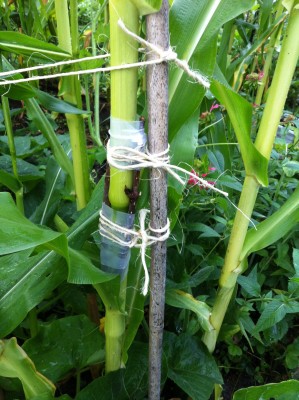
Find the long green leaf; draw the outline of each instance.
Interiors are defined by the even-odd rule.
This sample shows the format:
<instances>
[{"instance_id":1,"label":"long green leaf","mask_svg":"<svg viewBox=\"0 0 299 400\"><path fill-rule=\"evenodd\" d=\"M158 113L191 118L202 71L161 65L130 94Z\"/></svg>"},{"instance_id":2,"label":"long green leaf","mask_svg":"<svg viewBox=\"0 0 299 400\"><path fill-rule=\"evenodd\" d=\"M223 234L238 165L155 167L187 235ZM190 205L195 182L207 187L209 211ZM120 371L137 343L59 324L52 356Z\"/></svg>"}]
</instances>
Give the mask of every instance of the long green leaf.
<instances>
[{"instance_id":1,"label":"long green leaf","mask_svg":"<svg viewBox=\"0 0 299 400\"><path fill-rule=\"evenodd\" d=\"M70 265L69 266L68 282L78 284L97 284L101 283L106 282L115 278L115 275L107 273L102 271L98 268L93 265L89 258L79 251L69 248Z\"/></svg>"},{"instance_id":2,"label":"long green leaf","mask_svg":"<svg viewBox=\"0 0 299 400\"><path fill-rule=\"evenodd\" d=\"M214 79L211 86L211 91L215 96L226 108L235 131L239 144L247 175L255 176L261 185L267 186L268 182L267 172L268 162L265 157L262 156L255 147L250 138L252 115L252 106L242 97L227 86Z\"/></svg>"},{"instance_id":3,"label":"long green leaf","mask_svg":"<svg viewBox=\"0 0 299 400\"><path fill-rule=\"evenodd\" d=\"M3 255L28 249L33 248L46 243L51 244L55 250L62 254L66 251L65 242L60 240L62 234L49 230L43 229L35 225L23 216L23 215L17 208L10 194L4 192L0 194L0 255Z\"/></svg>"},{"instance_id":4,"label":"long green leaf","mask_svg":"<svg viewBox=\"0 0 299 400\"><path fill-rule=\"evenodd\" d=\"M84 114L88 114L88 111L82 110L74 106L47 93L39 90L35 88L35 95L39 103L48 110L57 112L65 114L65 113L72 114L76 114L80 115Z\"/></svg>"},{"instance_id":5,"label":"long green leaf","mask_svg":"<svg viewBox=\"0 0 299 400\"><path fill-rule=\"evenodd\" d=\"M23 100L34 96L34 89L27 83L23 83L13 84L13 80L23 78L22 74L16 74L9 78L9 72L8 76L4 78L12 81L12 83L8 85L4 85L0 86L0 95L4 95L9 98L16 100ZM7 72L14 70L13 66L12 66L4 56L1 56L1 66L3 71Z\"/></svg>"},{"instance_id":6,"label":"long green leaf","mask_svg":"<svg viewBox=\"0 0 299 400\"><path fill-rule=\"evenodd\" d=\"M180 290L175 290L171 289L166 291L166 298L165 300L166 304L176 307L193 311L197 316L203 330L208 331L214 330L209 320L210 316L210 310L206 303L197 300L191 295L187 293Z\"/></svg>"},{"instance_id":7,"label":"long green leaf","mask_svg":"<svg viewBox=\"0 0 299 400\"><path fill-rule=\"evenodd\" d=\"M254 229L249 230L247 234L240 258L242 260L252 253L262 249L272 244L284 236L294 227L298 224L299 220L299 185L294 192L280 209L264 221L262 222Z\"/></svg>"},{"instance_id":8,"label":"long green leaf","mask_svg":"<svg viewBox=\"0 0 299 400\"><path fill-rule=\"evenodd\" d=\"M180 59L186 60L194 69L207 76L211 76L215 65L217 40L217 33L223 24L251 8L254 3L254 0L245 0L241 2L236 2L232 0L222 0L218 6L219 1L203 0L176 0L171 8L170 15L170 33L171 43ZM192 82L179 68L173 67L170 72L170 84L169 89L170 93L169 104L169 136L170 142L176 133L184 123L195 111L199 106L205 92L203 88Z\"/></svg>"},{"instance_id":9,"label":"long green leaf","mask_svg":"<svg viewBox=\"0 0 299 400\"><path fill-rule=\"evenodd\" d=\"M51 382L37 371L31 359L27 355L22 348L18 346L16 338L12 338L8 340L0 340L0 376L12 378L19 378L22 383L26 399L32 399L38 396L42 400L50 400L54 398L55 387Z\"/></svg>"},{"instance_id":10,"label":"long green leaf","mask_svg":"<svg viewBox=\"0 0 299 400\"><path fill-rule=\"evenodd\" d=\"M6 31L2 31L0 34L0 48L4 51L13 53L17 54L21 54L36 59L41 59L48 62L51 61L61 61L69 58L72 56L70 54L64 51L57 46L56 45L44 42L33 37L28 36L18 32Z\"/></svg>"},{"instance_id":11,"label":"long green leaf","mask_svg":"<svg viewBox=\"0 0 299 400\"><path fill-rule=\"evenodd\" d=\"M21 188L20 182L11 174L5 171L1 170L0 171L0 183L15 193Z\"/></svg>"},{"instance_id":12,"label":"long green leaf","mask_svg":"<svg viewBox=\"0 0 299 400\"><path fill-rule=\"evenodd\" d=\"M29 113L36 125L41 131L48 141L55 158L57 162L66 173L68 173L74 183L74 177L72 164L69 158L68 158L61 145L50 123L42 111L36 100L32 98L24 100L24 102Z\"/></svg>"},{"instance_id":13,"label":"long green leaf","mask_svg":"<svg viewBox=\"0 0 299 400\"><path fill-rule=\"evenodd\" d=\"M31 256L31 250L29 249L1 257L0 272L0 280L1 284L0 289L0 338L12 332L26 316L28 312L38 304L54 290L58 286L67 279L67 271L66 264L61 255L54 251L43 252L37 255ZM88 237L97 229L99 209L101 203L99 201L103 195L103 179L96 187L91 200L67 233L68 241L71 246L75 249L80 249ZM23 240L31 241L22 233L18 236L19 231L16 226L14 235L18 237L19 242L19 249L21 249ZM3 248L9 247L9 239L5 234L1 238ZM68 248L64 249L64 257L68 259ZM0 210L4 215L3 204L0 204ZM0 226L0 233L2 233L2 223ZM32 249L32 244L26 246ZM16 209L13 209L12 218ZM50 235L54 234L50 231Z\"/></svg>"}]
</instances>

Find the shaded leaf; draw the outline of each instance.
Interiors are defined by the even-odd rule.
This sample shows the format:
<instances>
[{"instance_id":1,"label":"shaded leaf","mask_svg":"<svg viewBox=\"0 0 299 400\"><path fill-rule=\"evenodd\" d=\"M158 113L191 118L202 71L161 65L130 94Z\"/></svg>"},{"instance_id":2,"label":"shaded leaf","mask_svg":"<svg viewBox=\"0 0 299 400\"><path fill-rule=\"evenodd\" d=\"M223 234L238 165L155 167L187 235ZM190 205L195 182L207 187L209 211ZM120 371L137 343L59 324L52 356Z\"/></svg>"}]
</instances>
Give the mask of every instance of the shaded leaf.
<instances>
[{"instance_id":1,"label":"shaded leaf","mask_svg":"<svg viewBox=\"0 0 299 400\"><path fill-rule=\"evenodd\" d=\"M77 395L75 400L86 400L97 399L100 392L101 396L101 400L109 400L113 399L122 400L143 400L146 396L148 388L148 344L135 342L131 348L129 354L128 362L125 369L120 369L119 371L110 373L100 378L96 379L85 388ZM162 381L166 379L162 377Z\"/></svg>"},{"instance_id":2,"label":"shaded leaf","mask_svg":"<svg viewBox=\"0 0 299 400\"><path fill-rule=\"evenodd\" d=\"M55 382L65 377L67 373L73 369L80 370L84 367L104 361L104 351L105 341L103 336L99 331L99 327L90 321L87 316L82 315L63 318L56 320L50 323L46 323L40 326L38 334L33 338L26 341L22 347L34 362L37 369L44 375Z\"/></svg>"},{"instance_id":3,"label":"shaded leaf","mask_svg":"<svg viewBox=\"0 0 299 400\"><path fill-rule=\"evenodd\" d=\"M255 332L259 332L268 328L269 328L277 323L283 319L287 313L287 304L278 299L273 299L275 300L270 301L265 307L257 323L255 328Z\"/></svg>"},{"instance_id":4,"label":"shaded leaf","mask_svg":"<svg viewBox=\"0 0 299 400\"><path fill-rule=\"evenodd\" d=\"M172 380L194 400L208 400L213 391L215 383L222 384L222 378L214 359L199 339L185 334L177 336L175 334L166 332L164 338L164 349L168 362L168 377Z\"/></svg>"},{"instance_id":5,"label":"shaded leaf","mask_svg":"<svg viewBox=\"0 0 299 400\"><path fill-rule=\"evenodd\" d=\"M17 166L19 178L21 182L24 182L41 179L45 174L36 166L28 162L21 159L17 159ZM13 172L11 156L7 155L2 155L0 158L0 169L4 171L3 178L7 177L6 178L7 183L13 184L8 179L7 174L12 175Z\"/></svg>"}]
</instances>

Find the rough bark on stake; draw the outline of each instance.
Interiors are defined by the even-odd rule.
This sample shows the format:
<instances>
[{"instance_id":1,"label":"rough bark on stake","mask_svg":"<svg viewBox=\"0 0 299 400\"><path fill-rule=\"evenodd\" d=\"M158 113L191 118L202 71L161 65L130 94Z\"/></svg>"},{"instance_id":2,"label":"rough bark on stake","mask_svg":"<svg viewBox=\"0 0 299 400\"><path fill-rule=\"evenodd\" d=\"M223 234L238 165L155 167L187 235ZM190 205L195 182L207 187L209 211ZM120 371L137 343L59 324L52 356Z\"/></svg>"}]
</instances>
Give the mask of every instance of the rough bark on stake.
<instances>
[{"instance_id":1,"label":"rough bark on stake","mask_svg":"<svg viewBox=\"0 0 299 400\"><path fill-rule=\"evenodd\" d=\"M149 400L160 400L161 365L164 318L165 292L166 262L166 242L157 242L152 246L151 257L150 311L149 370ZM148 68L147 78L148 108L149 119L148 122L148 143L150 154L160 153L168 148L168 65L165 63ZM167 222L167 177L165 171L152 169L150 183L151 219L150 223L152 228L156 229L163 228ZM169 43L169 21L168 23L169 11L168 0L163 0L163 4L161 10L157 13L147 16L147 40L152 43L161 46L164 50L168 49ZM155 57L155 54L149 54L148 58Z\"/></svg>"}]
</instances>

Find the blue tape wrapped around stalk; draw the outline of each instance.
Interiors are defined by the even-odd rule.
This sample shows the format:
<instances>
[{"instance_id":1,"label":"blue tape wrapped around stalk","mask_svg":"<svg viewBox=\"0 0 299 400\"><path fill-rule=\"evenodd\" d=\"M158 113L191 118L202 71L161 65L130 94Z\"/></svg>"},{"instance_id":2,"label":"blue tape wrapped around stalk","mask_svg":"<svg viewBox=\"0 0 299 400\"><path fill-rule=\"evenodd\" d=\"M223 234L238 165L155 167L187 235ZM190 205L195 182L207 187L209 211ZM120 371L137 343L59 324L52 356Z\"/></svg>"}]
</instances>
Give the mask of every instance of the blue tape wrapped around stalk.
<instances>
[{"instance_id":1,"label":"blue tape wrapped around stalk","mask_svg":"<svg viewBox=\"0 0 299 400\"><path fill-rule=\"evenodd\" d=\"M122 280L126 275L130 259L131 250L130 247L118 243L111 238L115 236L122 241L126 242L130 242L132 238L131 235L124 233L106 225L104 228L100 224L100 233L102 237L101 244L101 263L103 271L119 274ZM139 121L126 121L114 118L111 118L110 123L110 143L111 147L116 146L123 146L132 148L141 151L145 151L146 141L146 137L143 126L143 123ZM135 215L115 210L103 203L102 208L102 214L105 218L121 227L131 230L133 229ZM125 161L123 165L127 165L130 163Z\"/></svg>"},{"instance_id":2,"label":"blue tape wrapped around stalk","mask_svg":"<svg viewBox=\"0 0 299 400\"><path fill-rule=\"evenodd\" d=\"M119 244L109 238L109 233L114 236L125 242L130 242L132 238L131 235L123 233L114 229L110 229L106 225L104 230L100 225L100 233L102 237L101 244L101 264L104 271L117 274L123 279L126 275L131 253L131 249L127 246ZM105 204L103 202L102 211L103 216L118 225L131 230L133 229L135 215L114 210Z\"/></svg>"}]
</instances>

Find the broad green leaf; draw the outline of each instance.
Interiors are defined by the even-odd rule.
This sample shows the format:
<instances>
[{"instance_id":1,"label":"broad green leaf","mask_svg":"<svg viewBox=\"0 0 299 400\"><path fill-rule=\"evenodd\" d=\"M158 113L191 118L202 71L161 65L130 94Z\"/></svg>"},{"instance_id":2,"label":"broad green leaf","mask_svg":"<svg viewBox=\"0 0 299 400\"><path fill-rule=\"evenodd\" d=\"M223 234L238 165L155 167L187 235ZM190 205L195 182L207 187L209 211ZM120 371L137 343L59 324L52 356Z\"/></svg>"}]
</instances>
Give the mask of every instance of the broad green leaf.
<instances>
[{"instance_id":1,"label":"broad green leaf","mask_svg":"<svg viewBox=\"0 0 299 400\"><path fill-rule=\"evenodd\" d=\"M46 185L44 198L39 205L35 208L34 213L30 216L30 220L35 223L42 225L47 225L48 221L56 214L58 207L60 201L62 196L63 190L65 183L65 174L62 169L62 168L58 166L54 158L50 158L47 164L45 176L45 185Z\"/></svg>"},{"instance_id":2,"label":"broad green leaf","mask_svg":"<svg viewBox=\"0 0 299 400\"><path fill-rule=\"evenodd\" d=\"M293 249L293 262L294 268L296 272L296 276L297 274L299 277L299 249Z\"/></svg>"},{"instance_id":3,"label":"broad green leaf","mask_svg":"<svg viewBox=\"0 0 299 400\"><path fill-rule=\"evenodd\" d=\"M5 336L13 331L26 316L29 311L37 305L44 299L58 286L67 279L67 271L66 264L63 258L54 251L44 252L30 257L30 250L26 250L6 256L1 256L0 273L0 279L1 283L0 290L0 337ZM76 221L67 233L68 241L74 249L80 249L89 236L97 229L100 203L99 199L103 198L103 180L101 180L94 190L92 197L86 208L80 214ZM106 296L110 294L108 289ZM53 231L49 231L51 235Z\"/></svg>"},{"instance_id":4,"label":"broad green leaf","mask_svg":"<svg viewBox=\"0 0 299 400\"><path fill-rule=\"evenodd\" d=\"M220 234L212 228L209 226L198 222L196 223L192 223L188 225L188 230L191 231L202 232L199 236L200 238L205 237L220 237Z\"/></svg>"},{"instance_id":5,"label":"broad green leaf","mask_svg":"<svg viewBox=\"0 0 299 400\"><path fill-rule=\"evenodd\" d=\"M50 245L62 255L65 251L65 242L59 240L62 235L60 233L45 229L40 228L24 217L22 213L17 208L10 194L4 192L0 194L0 255L2 255L37 247L38 246L44 244Z\"/></svg>"},{"instance_id":6,"label":"broad green leaf","mask_svg":"<svg viewBox=\"0 0 299 400\"><path fill-rule=\"evenodd\" d=\"M206 400L210 398L215 384L222 384L222 378L214 359L202 343L201 339L184 334L177 336L175 334L166 332L164 336L164 349L168 362L168 377L173 381L192 398L198 400Z\"/></svg>"},{"instance_id":7,"label":"broad green leaf","mask_svg":"<svg viewBox=\"0 0 299 400\"><path fill-rule=\"evenodd\" d=\"M67 59L71 58L71 55L58 47L56 45L44 42L33 37L28 36L18 32L6 31L2 31L0 34L0 49L4 51L23 55L28 56L34 59L41 59L45 62L61 61Z\"/></svg>"},{"instance_id":8,"label":"broad green leaf","mask_svg":"<svg viewBox=\"0 0 299 400\"><path fill-rule=\"evenodd\" d=\"M233 400L273 400L271 399L280 400L299 400L299 380L291 380L278 383L272 383L261 386L251 387L243 389L238 390L233 396Z\"/></svg>"},{"instance_id":9,"label":"broad green leaf","mask_svg":"<svg viewBox=\"0 0 299 400\"><path fill-rule=\"evenodd\" d=\"M3 170L0 170L0 183L15 193L21 188L20 182L11 174Z\"/></svg>"},{"instance_id":10,"label":"broad green leaf","mask_svg":"<svg viewBox=\"0 0 299 400\"><path fill-rule=\"evenodd\" d=\"M80 370L87 366L101 362L105 360L104 351L105 341L103 336L99 331L99 327L90 321L87 316L83 315L75 316L62 318L49 323L42 324L39 328L38 334L33 338L26 341L22 347L33 361L38 371L54 382L61 380L72 370Z\"/></svg>"},{"instance_id":11,"label":"broad green leaf","mask_svg":"<svg viewBox=\"0 0 299 400\"><path fill-rule=\"evenodd\" d=\"M298 9L299 1L297 0L283 0L282 5L283 3L283 6L288 10L289 14L294 6L296 8Z\"/></svg>"},{"instance_id":12,"label":"broad green leaf","mask_svg":"<svg viewBox=\"0 0 299 400\"><path fill-rule=\"evenodd\" d=\"M214 329L210 323L210 316L211 312L210 309L206 303L197 300L191 295L187 293L180 290L175 290L171 289L166 291L166 296L165 300L166 304L179 308L186 309L193 311L197 316L201 326L204 331L210 331Z\"/></svg>"},{"instance_id":13,"label":"broad green leaf","mask_svg":"<svg viewBox=\"0 0 299 400\"><path fill-rule=\"evenodd\" d=\"M259 332L266 329L271 327L283 319L287 313L287 304L284 302L278 299L274 299L268 303L265 307L257 323L255 328L255 332Z\"/></svg>"},{"instance_id":14,"label":"broad green leaf","mask_svg":"<svg viewBox=\"0 0 299 400\"><path fill-rule=\"evenodd\" d=\"M13 331L26 316L29 311L42 301L60 284L67 278L67 270L65 261L55 251L45 252L29 257L28 252L22 251L11 255L1 257L0 278L1 283L0 292L0 317L1 321L0 330L0 337L4 337Z\"/></svg>"},{"instance_id":15,"label":"broad green leaf","mask_svg":"<svg viewBox=\"0 0 299 400\"><path fill-rule=\"evenodd\" d=\"M215 267L213 266L209 266L202 268L194 274L195 275L190 276L186 274L180 281L181 282L175 282L171 280L167 279L166 284L168 290L171 289L179 289L181 290L196 287L207 280L211 274L215 269Z\"/></svg>"},{"instance_id":16,"label":"broad green leaf","mask_svg":"<svg viewBox=\"0 0 299 400\"><path fill-rule=\"evenodd\" d=\"M38 180L40 180L44 175L44 174L38 167L33 164L21 159L17 159L17 166L19 178L20 181L23 182ZM1 156L0 157L0 169L4 171L3 177L4 176L6 171L6 179L8 174L12 175L13 172L11 156L7 155L3 155Z\"/></svg>"},{"instance_id":17,"label":"broad green leaf","mask_svg":"<svg viewBox=\"0 0 299 400\"><path fill-rule=\"evenodd\" d=\"M216 57L217 34L222 25L250 8L254 4L254 0L245 0L241 2L236 2L232 0L203 0L176 0L173 4L170 11L170 33L171 43L175 48L178 58L187 61L194 69L207 76L211 76L214 69ZM173 67L170 72L169 101L169 136L171 140L179 129L198 107L204 95L205 91L202 87L193 82L189 82L190 78L177 67Z\"/></svg>"},{"instance_id":18,"label":"broad green leaf","mask_svg":"<svg viewBox=\"0 0 299 400\"><path fill-rule=\"evenodd\" d=\"M255 266L250 273L246 276L240 275L238 278L238 282L245 291L252 297L256 297L260 296L261 292L261 286L258 281L257 267Z\"/></svg>"},{"instance_id":19,"label":"broad green leaf","mask_svg":"<svg viewBox=\"0 0 299 400\"><path fill-rule=\"evenodd\" d=\"M248 175L255 176L261 185L267 186L268 182L267 170L268 162L258 151L253 144L250 137L252 116L252 106L243 98L237 93L227 86L214 79L210 89L215 96L225 107L228 113L240 146L240 149L245 167L246 173Z\"/></svg>"},{"instance_id":20,"label":"broad green leaf","mask_svg":"<svg viewBox=\"0 0 299 400\"><path fill-rule=\"evenodd\" d=\"M287 368L291 369L295 369L299 367L299 338L297 337L294 341L294 342L287 346L286 352L286 356L285 361Z\"/></svg>"},{"instance_id":21,"label":"broad green leaf","mask_svg":"<svg viewBox=\"0 0 299 400\"><path fill-rule=\"evenodd\" d=\"M20 379L25 393L26 399L32 399L37 397L43 400L50 400L54 398L55 387L51 382L37 371L33 363L21 347L18 346L16 338L12 338L8 340L0 340L0 376Z\"/></svg>"},{"instance_id":22,"label":"broad green leaf","mask_svg":"<svg viewBox=\"0 0 299 400\"><path fill-rule=\"evenodd\" d=\"M24 101L24 102L27 109L30 114L30 117L34 122L37 127L43 134L46 138L50 146L54 156L57 162L66 173L71 177L72 181L74 181L72 164L69 158L68 158L61 145L50 123L40 108L36 100L34 99L28 99Z\"/></svg>"},{"instance_id":23,"label":"broad green leaf","mask_svg":"<svg viewBox=\"0 0 299 400\"><path fill-rule=\"evenodd\" d=\"M294 192L280 209L264 221L259 224L255 229L250 229L247 234L240 258L242 260L252 253L262 249L272 244L288 233L299 221L299 185Z\"/></svg>"},{"instance_id":24,"label":"broad green leaf","mask_svg":"<svg viewBox=\"0 0 299 400\"><path fill-rule=\"evenodd\" d=\"M161 8L162 2L162 0L131 0L131 1L137 8L140 15L145 15L157 12Z\"/></svg>"},{"instance_id":25,"label":"broad green leaf","mask_svg":"<svg viewBox=\"0 0 299 400\"><path fill-rule=\"evenodd\" d=\"M69 257L70 261L68 277L68 282L76 284L96 284L106 282L115 278L115 274L110 274L103 271L93 265L89 258L79 251L69 248Z\"/></svg>"},{"instance_id":26,"label":"broad green leaf","mask_svg":"<svg viewBox=\"0 0 299 400\"><path fill-rule=\"evenodd\" d=\"M96 379L78 393L75 400L84 400L97 399L100 393L101 400L109 400L113 399L122 400L128 400L132 399L137 400L143 400L146 396L148 388L148 345L143 343L135 342L130 349L128 361L125 368L119 370L119 371L110 373L102 377ZM162 377L162 383L165 379L164 371Z\"/></svg>"},{"instance_id":27,"label":"broad green leaf","mask_svg":"<svg viewBox=\"0 0 299 400\"><path fill-rule=\"evenodd\" d=\"M27 83L22 83L14 84L13 82L10 84L0 86L0 94L12 99L17 100L23 100L34 96L34 89ZM2 66L3 71L8 72L8 76L2 77L1 76L0 81L3 79L9 80L20 79L24 77L20 74L16 74L10 77L9 76L9 71L15 70L3 55L1 58Z\"/></svg>"},{"instance_id":28,"label":"broad green leaf","mask_svg":"<svg viewBox=\"0 0 299 400\"><path fill-rule=\"evenodd\" d=\"M51 111L62 113L75 114L88 114L88 111L83 110L79 109L73 105L70 104L51 95L47 93L37 89L35 89L35 96L39 103L48 110Z\"/></svg>"}]
</instances>

